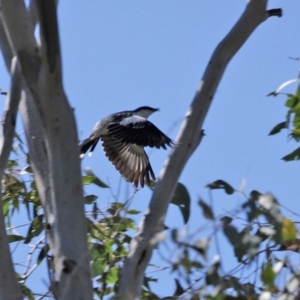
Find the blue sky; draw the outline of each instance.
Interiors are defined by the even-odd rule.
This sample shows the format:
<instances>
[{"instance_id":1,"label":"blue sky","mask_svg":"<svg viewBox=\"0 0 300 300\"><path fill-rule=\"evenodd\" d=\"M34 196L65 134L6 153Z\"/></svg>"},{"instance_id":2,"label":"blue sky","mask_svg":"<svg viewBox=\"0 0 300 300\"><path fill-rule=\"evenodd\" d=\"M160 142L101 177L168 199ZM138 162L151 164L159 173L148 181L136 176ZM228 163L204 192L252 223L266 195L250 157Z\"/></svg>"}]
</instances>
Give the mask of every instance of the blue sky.
<instances>
[{"instance_id":1,"label":"blue sky","mask_svg":"<svg viewBox=\"0 0 300 300\"><path fill-rule=\"evenodd\" d=\"M221 0L202 1L190 0L137 1L93 0L61 0L58 8L65 88L69 100L75 111L80 141L86 138L98 120L110 113L135 108L144 105L161 108L159 112L151 116L150 120L173 139L177 136L178 129L191 102L198 84L213 50L234 24L244 10L246 1L231 0L226 2ZM268 134L273 126L285 119L284 97L271 98L265 96L286 80L297 77L300 63L287 58L300 56L299 21L300 4L299 0L281 1L269 2L269 8L282 7L283 18L272 18L261 24L230 63L218 88L203 127L206 135L201 144L190 159L179 180L188 188L192 201L192 214L188 229L192 232L206 223L196 202L200 197L209 202L208 192L204 185L217 179L224 179L238 189L243 180L246 192L256 189L262 192L271 192L286 206L296 211L300 210L298 169L299 162L286 163L280 158L297 148L296 144L287 140L287 131L269 138ZM83 167L89 167L116 192L121 177L98 147L91 158L87 157L82 162ZM213 192L214 209L220 215L234 208L244 200L243 196L237 195L230 197L221 192ZM147 152L157 177L169 151L148 149ZM148 205L151 194L148 188L138 191L131 207L144 211ZM171 228L182 228L181 216L176 207L170 206L165 223ZM173 292L174 286L165 275L153 274L159 276L161 282L153 287L162 297ZM110 191L97 190L99 197L98 205L103 208L112 200ZM133 190L132 186L123 181L119 200L124 200ZM9 86L5 68L0 69L0 87L5 91ZM222 255L229 257L233 255L230 250L222 249ZM293 93L296 85L285 89ZM153 262L160 262L155 254ZM17 127L22 131L20 122ZM41 282L37 277L37 285Z\"/></svg>"}]
</instances>

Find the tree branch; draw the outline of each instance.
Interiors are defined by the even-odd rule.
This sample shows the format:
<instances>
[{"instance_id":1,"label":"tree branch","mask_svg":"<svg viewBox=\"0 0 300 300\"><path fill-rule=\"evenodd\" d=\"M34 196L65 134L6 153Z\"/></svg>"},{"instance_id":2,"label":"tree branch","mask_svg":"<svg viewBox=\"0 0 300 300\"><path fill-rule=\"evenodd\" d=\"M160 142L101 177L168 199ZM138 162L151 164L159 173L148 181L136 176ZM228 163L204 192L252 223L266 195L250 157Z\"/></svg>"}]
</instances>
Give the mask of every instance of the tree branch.
<instances>
[{"instance_id":1,"label":"tree branch","mask_svg":"<svg viewBox=\"0 0 300 300\"><path fill-rule=\"evenodd\" d=\"M23 121L26 136L29 150L31 154L31 165L34 171L35 177L39 192L42 204L46 211L50 211L46 208L51 205L49 189L49 180L48 176L49 172L48 167L48 158L46 148L45 134L42 121L33 99L29 90L22 94L19 107ZM0 43L1 49L7 70L10 72L12 57L13 59L13 54L3 27L3 25L0 21ZM38 18L35 5L35 0L31 0L29 9L30 13L30 20L31 18L34 29ZM21 76L18 78L21 82L22 88L25 91L26 87Z\"/></svg>"},{"instance_id":2,"label":"tree branch","mask_svg":"<svg viewBox=\"0 0 300 300\"><path fill-rule=\"evenodd\" d=\"M151 200L149 208L144 217L136 236L132 239L130 252L124 264L121 279L119 292L116 298L131 300L140 298L142 284L145 270L151 257L154 246L155 235L158 233L164 221L169 203L177 184L178 179L187 161L199 144L202 135L201 128L219 83L228 64L232 58L246 41L252 33L269 15L266 10L267 0L251 0L239 20L228 34L219 44L212 55L191 105L187 112L184 120L176 140L176 145L171 154L164 164Z\"/></svg>"},{"instance_id":3,"label":"tree branch","mask_svg":"<svg viewBox=\"0 0 300 300\"><path fill-rule=\"evenodd\" d=\"M54 262L57 297L61 299L92 299L92 286L90 278L88 252L86 235L87 231L87 226L85 217L78 144L76 125L73 111L68 102L62 86L59 42L56 13L56 6L52 5L55 1L49 0L47 5L36 1L36 10L32 1L30 12L37 15L41 28L41 48L37 46L33 33L34 24L30 23L27 10L22 1L1 0L2 8L1 16L12 53L17 56L23 78L25 93L20 106L30 152L30 158L32 162L39 193L43 201L51 249L55 258ZM50 45L53 41L56 45ZM48 16L56 17L49 19ZM6 63L10 61L5 58Z\"/></svg>"},{"instance_id":4,"label":"tree branch","mask_svg":"<svg viewBox=\"0 0 300 300\"><path fill-rule=\"evenodd\" d=\"M34 36L34 28L29 18L29 15L25 6L24 1L10 0L1 0L1 19L7 37L9 37L8 42L13 55L18 57L19 67L25 81L34 97L38 95L37 85L39 72L41 61L39 54L39 49Z\"/></svg>"},{"instance_id":5,"label":"tree branch","mask_svg":"<svg viewBox=\"0 0 300 300\"><path fill-rule=\"evenodd\" d=\"M17 60L15 58L12 64L12 71L11 88L6 101L6 106L2 122L1 130L2 132L0 143L0 178L3 178L4 173L12 146L15 130L16 116L21 93L20 74L17 64ZM12 300L23 299L22 293L16 277L11 256L5 225L3 212L1 204L0 215L0 291L0 300ZM0 188L2 191L2 179L0 182ZM0 200L2 204L1 193L0 195Z\"/></svg>"},{"instance_id":6,"label":"tree branch","mask_svg":"<svg viewBox=\"0 0 300 300\"><path fill-rule=\"evenodd\" d=\"M1 8L0 13L2 26L1 39L1 48L6 64L7 69L10 70L10 61L13 56L17 56L20 70L22 74L22 80L34 101L39 113L42 122L41 127L45 128L42 105L39 100L38 81L41 64L41 60L38 46L34 36L34 29L37 21L36 6L32 3L30 3L30 15L28 12L23 1L12 0L0 0ZM32 22L30 19L32 17Z\"/></svg>"},{"instance_id":7,"label":"tree branch","mask_svg":"<svg viewBox=\"0 0 300 300\"><path fill-rule=\"evenodd\" d=\"M48 71L51 73L55 71L61 71L61 64L60 49L58 27L56 9L56 0L41 1L37 0L36 5L38 10L38 14L40 17L40 26L42 43L44 50L44 57L46 58L45 63L48 64ZM61 72L59 75L61 78ZM59 66L56 65L59 64Z\"/></svg>"}]
</instances>

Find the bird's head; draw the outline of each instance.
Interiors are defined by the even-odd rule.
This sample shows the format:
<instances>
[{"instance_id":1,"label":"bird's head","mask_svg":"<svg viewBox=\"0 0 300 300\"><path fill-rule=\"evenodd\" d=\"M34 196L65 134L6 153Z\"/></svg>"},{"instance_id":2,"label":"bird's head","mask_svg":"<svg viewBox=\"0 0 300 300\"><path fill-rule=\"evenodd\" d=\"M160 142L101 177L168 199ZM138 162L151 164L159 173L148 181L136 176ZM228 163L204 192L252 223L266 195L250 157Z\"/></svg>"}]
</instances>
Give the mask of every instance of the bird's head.
<instances>
[{"instance_id":1,"label":"bird's head","mask_svg":"<svg viewBox=\"0 0 300 300\"><path fill-rule=\"evenodd\" d=\"M144 106L140 107L135 110L134 111L135 114L142 117L147 118L153 113L157 111L159 111L159 109L158 108L154 108L147 106Z\"/></svg>"}]
</instances>

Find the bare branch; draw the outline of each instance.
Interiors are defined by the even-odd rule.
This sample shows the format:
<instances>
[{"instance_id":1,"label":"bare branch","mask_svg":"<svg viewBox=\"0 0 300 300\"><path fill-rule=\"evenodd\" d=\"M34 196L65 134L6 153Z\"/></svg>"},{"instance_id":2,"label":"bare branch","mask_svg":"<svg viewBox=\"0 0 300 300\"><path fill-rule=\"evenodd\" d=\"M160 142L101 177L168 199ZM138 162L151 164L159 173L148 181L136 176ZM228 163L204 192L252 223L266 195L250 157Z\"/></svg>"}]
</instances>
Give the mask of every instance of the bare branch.
<instances>
[{"instance_id":1,"label":"bare branch","mask_svg":"<svg viewBox=\"0 0 300 300\"><path fill-rule=\"evenodd\" d=\"M250 0L244 12L238 21L229 33L219 44L212 55L191 105L186 114L186 116L178 135L176 145L170 156L166 161L160 174L159 179L152 197L149 208L134 239L132 240L130 252L124 264L119 290L118 299L139 299L145 270L151 257L153 249L155 245L153 242L155 236L159 231L164 221L168 206L180 175L187 161L199 144L202 135L201 128L215 93L217 87L229 62L253 32L269 15L266 10L267 0Z\"/></svg>"},{"instance_id":2,"label":"bare branch","mask_svg":"<svg viewBox=\"0 0 300 300\"><path fill-rule=\"evenodd\" d=\"M13 55L17 55L21 72L33 95L37 95L37 85L40 66L40 59L38 46L34 37L34 29L30 20L29 15L25 6L24 1L8 0L1 0L1 19L6 34L9 38L8 41Z\"/></svg>"},{"instance_id":3,"label":"bare branch","mask_svg":"<svg viewBox=\"0 0 300 300\"><path fill-rule=\"evenodd\" d=\"M51 207L49 175L48 157L48 153L46 147L46 141L45 132L43 128L41 119L35 104L33 100L29 91L22 93L22 96L19 107L22 119L30 155L30 163L32 168L34 172L35 179L41 200L43 206L46 211L53 211L49 208ZM45 214L47 219L50 217L49 214Z\"/></svg>"},{"instance_id":4,"label":"bare branch","mask_svg":"<svg viewBox=\"0 0 300 300\"><path fill-rule=\"evenodd\" d=\"M17 65L17 61L15 58L12 64L12 82L11 89L7 97L6 106L1 128L2 133L0 143L0 178L2 178L5 170L12 145L15 129L16 116L21 92L20 77L20 73ZM0 273L0 300L11 299L11 300L23 298L14 270L7 237L2 207L0 210L0 266L1 264ZM0 189L2 189L2 179L0 182ZM1 204L3 200L0 198Z\"/></svg>"},{"instance_id":5,"label":"bare branch","mask_svg":"<svg viewBox=\"0 0 300 300\"><path fill-rule=\"evenodd\" d=\"M55 71L61 71L61 63L60 50L59 39L57 18L56 9L56 0L49 0L47 1L36 1L36 4L40 18L40 26L43 49L45 51L45 55L46 60L45 61L48 65L48 71L51 73ZM60 76L61 78L61 74L57 74ZM56 65L59 64L59 66Z\"/></svg>"},{"instance_id":6,"label":"bare branch","mask_svg":"<svg viewBox=\"0 0 300 300\"><path fill-rule=\"evenodd\" d=\"M268 15L268 17L276 16L278 17L282 17L282 9L278 8L279 9L271 9L267 11Z\"/></svg>"},{"instance_id":7,"label":"bare branch","mask_svg":"<svg viewBox=\"0 0 300 300\"><path fill-rule=\"evenodd\" d=\"M22 277L25 279L29 277L29 276L36 267L37 266L37 262L32 268L31 266L33 255L33 253L37 250L40 245L40 244L45 242L45 235L43 235L32 247L32 248L29 252L27 256L27 260L24 272Z\"/></svg>"},{"instance_id":8,"label":"bare branch","mask_svg":"<svg viewBox=\"0 0 300 300\"><path fill-rule=\"evenodd\" d=\"M31 20L33 30L35 28L37 23L38 23L38 15L36 3L36 0L30 0L28 11L30 20Z\"/></svg>"}]
</instances>

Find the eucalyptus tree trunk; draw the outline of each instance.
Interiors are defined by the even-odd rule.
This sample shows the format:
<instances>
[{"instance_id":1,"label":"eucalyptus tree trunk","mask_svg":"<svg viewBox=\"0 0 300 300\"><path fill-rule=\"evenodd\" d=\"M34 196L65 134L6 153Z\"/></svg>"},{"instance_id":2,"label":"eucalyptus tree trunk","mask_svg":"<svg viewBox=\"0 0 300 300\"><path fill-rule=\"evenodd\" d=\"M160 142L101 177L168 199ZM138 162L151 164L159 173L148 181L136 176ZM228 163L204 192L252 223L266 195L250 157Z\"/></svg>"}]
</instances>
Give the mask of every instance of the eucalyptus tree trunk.
<instances>
[{"instance_id":1,"label":"eucalyptus tree trunk","mask_svg":"<svg viewBox=\"0 0 300 300\"><path fill-rule=\"evenodd\" d=\"M29 154L38 190L45 213L45 224L50 245L54 258L55 279L52 283L51 289L56 299L92 299L93 292L89 268L89 259L87 243L87 226L85 217L78 144L77 131L74 115L64 92L62 81L61 57L55 0L40 1L31 0L29 10L25 5L23 0L0 0L1 21L0 26L0 46L7 68L11 75L12 87L7 100L8 112L5 116L2 142L0 150L0 175L3 174L11 147L14 130L14 123L16 108L21 99L19 108L23 122L29 149ZM4 226L3 217L0 213L0 263L6 259L8 267L4 271L2 263L0 269L0 299L22 299L13 270ZM40 27L40 45L36 40L33 33L37 22ZM16 291L14 297L9 297L12 290ZM12 109L9 104L14 104ZM6 275L7 280L3 281Z\"/></svg>"}]
</instances>

